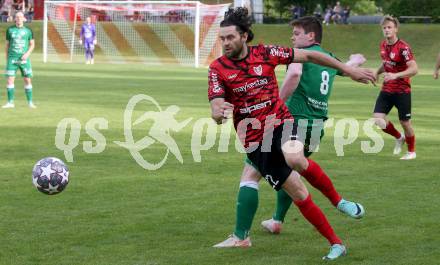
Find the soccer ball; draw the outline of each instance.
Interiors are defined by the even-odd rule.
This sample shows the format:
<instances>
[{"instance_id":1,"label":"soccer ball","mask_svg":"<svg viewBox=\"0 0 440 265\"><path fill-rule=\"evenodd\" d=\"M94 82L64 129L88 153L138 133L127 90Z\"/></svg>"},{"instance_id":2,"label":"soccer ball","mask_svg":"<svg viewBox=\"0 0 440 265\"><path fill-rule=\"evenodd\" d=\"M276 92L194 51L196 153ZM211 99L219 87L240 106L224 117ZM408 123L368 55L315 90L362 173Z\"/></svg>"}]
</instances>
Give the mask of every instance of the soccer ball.
<instances>
[{"instance_id":1,"label":"soccer ball","mask_svg":"<svg viewBox=\"0 0 440 265\"><path fill-rule=\"evenodd\" d=\"M48 157L40 160L34 165L32 174L33 182L34 186L41 192L50 195L54 195L59 193L65 189L69 181L69 171L67 167L62 160L54 157Z\"/></svg>"}]
</instances>

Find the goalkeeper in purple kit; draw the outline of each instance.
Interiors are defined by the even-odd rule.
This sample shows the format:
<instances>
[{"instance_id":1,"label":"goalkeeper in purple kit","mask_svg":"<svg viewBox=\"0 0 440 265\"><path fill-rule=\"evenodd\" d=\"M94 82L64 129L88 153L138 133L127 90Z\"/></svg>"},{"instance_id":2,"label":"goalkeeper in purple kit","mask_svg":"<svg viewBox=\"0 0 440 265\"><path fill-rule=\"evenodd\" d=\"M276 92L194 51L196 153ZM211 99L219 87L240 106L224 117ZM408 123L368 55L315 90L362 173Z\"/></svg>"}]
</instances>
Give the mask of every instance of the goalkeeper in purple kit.
<instances>
[{"instance_id":1,"label":"goalkeeper in purple kit","mask_svg":"<svg viewBox=\"0 0 440 265\"><path fill-rule=\"evenodd\" d=\"M96 32L95 25L91 23L91 19L92 18L88 17L86 19L86 23L83 24L81 29L79 42L84 45L85 51L86 64L94 64L94 49L97 42L96 39Z\"/></svg>"}]
</instances>

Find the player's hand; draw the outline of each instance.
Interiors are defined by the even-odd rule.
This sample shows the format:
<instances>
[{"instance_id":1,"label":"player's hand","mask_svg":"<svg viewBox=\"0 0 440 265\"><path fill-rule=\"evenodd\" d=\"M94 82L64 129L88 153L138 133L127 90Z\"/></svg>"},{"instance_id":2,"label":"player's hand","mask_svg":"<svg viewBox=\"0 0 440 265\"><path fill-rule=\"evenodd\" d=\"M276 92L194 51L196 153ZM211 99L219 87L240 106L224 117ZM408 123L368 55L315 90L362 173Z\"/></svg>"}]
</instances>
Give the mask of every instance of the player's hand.
<instances>
[{"instance_id":1,"label":"player's hand","mask_svg":"<svg viewBox=\"0 0 440 265\"><path fill-rule=\"evenodd\" d=\"M361 54L353 54L349 56L349 61L352 66L358 67L362 65L366 62L366 58Z\"/></svg>"},{"instance_id":2,"label":"player's hand","mask_svg":"<svg viewBox=\"0 0 440 265\"><path fill-rule=\"evenodd\" d=\"M435 79L438 79L439 75L439 70L435 70L433 74L433 78Z\"/></svg>"},{"instance_id":3,"label":"player's hand","mask_svg":"<svg viewBox=\"0 0 440 265\"><path fill-rule=\"evenodd\" d=\"M94 38L93 44L96 45L97 44L97 40L95 39Z\"/></svg>"},{"instance_id":4,"label":"player's hand","mask_svg":"<svg viewBox=\"0 0 440 265\"><path fill-rule=\"evenodd\" d=\"M233 114L234 105L230 103L225 101L222 105L221 107L221 111L224 118L229 119L227 118L232 118Z\"/></svg>"},{"instance_id":5,"label":"player's hand","mask_svg":"<svg viewBox=\"0 0 440 265\"><path fill-rule=\"evenodd\" d=\"M21 57L21 61L24 62L22 61L26 62L28 58L29 55L25 54Z\"/></svg>"},{"instance_id":6,"label":"player's hand","mask_svg":"<svg viewBox=\"0 0 440 265\"><path fill-rule=\"evenodd\" d=\"M82 41L83 40L79 39L79 44L82 45Z\"/></svg>"},{"instance_id":7,"label":"player's hand","mask_svg":"<svg viewBox=\"0 0 440 265\"><path fill-rule=\"evenodd\" d=\"M215 121L218 124L222 124L222 122L225 118L229 118L232 117L233 110L233 106L230 102L225 102L224 99L214 99L211 103L212 113L212 117Z\"/></svg>"},{"instance_id":8,"label":"player's hand","mask_svg":"<svg viewBox=\"0 0 440 265\"><path fill-rule=\"evenodd\" d=\"M368 84L370 82L374 85L376 81L376 77L374 72L372 70L364 68L359 68L351 67L349 72L345 73L352 78L352 80L362 83Z\"/></svg>"},{"instance_id":9,"label":"player's hand","mask_svg":"<svg viewBox=\"0 0 440 265\"><path fill-rule=\"evenodd\" d=\"M378 82L380 78L380 76L381 74L377 72L375 74L376 82Z\"/></svg>"},{"instance_id":10,"label":"player's hand","mask_svg":"<svg viewBox=\"0 0 440 265\"><path fill-rule=\"evenodd\" d=\"M384 76L384 82L386 82L397 79L399 78L397 74L393 73L385 73Z\"/></svg>"}]
</instances>

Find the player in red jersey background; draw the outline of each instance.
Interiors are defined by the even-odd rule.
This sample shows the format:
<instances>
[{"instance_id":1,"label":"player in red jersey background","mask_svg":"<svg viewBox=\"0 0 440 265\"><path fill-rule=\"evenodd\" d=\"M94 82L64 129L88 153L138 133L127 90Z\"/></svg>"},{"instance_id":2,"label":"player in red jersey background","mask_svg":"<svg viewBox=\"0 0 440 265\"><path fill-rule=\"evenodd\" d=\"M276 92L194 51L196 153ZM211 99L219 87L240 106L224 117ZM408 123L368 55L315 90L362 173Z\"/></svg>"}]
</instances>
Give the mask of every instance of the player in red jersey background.
<instances>
[{"instance_id":1,"label":"player in red jersey background","mask_svg":"<svg viewBox=\"0 0 440 265\"><path fill-rule=\"evenodd\" d=\"M411 117L411 86L410 77L417 74L418 68L410 47L407 43L398 38L397 34L399 25L398 19L388 15L383 18L381 23L383 32L385 39L380 45L380 51L382 60L382 64L377 71L377 77L384 72L384 79L382 87L376 102L373 115L376 119L376 123L387 133L395 137L396 141L395 147L393 152L395 155L399 154L403 143L406 142L408 146L408 152L400 159L407 160L416 158L415 145L415 133L410 121ZM387 120L387 115L394 106L398 109L399 119L405 134L403 134L396 129L391 121Z\"/></svg>"},{"instance_id":2,"label":"player in red jersey background","mask_svg":"<svg viewBox=\"0 0 440 265\"><path fill-rule=\"evenodd\" d=\"M325 173L316 162L305 158L303 154L303 143L297 139L297 129L293 122L293 118L280 97L276 77L274 72L276 65L310 61L314 63L334 68L348 75L354 80L365 83L375 80L374 74L366 69L350 67L327 55L318 52L264 45L252 46L247 45L253 38L250 19L246 8L229 9L225 14L225 18L220 24L220 38L225 54L213 62L210 66L208 77L208 95L211 105L212 117L219 125L229 116L228 112L232 111L234 123L238 135L247 151L247 156L258 169L261 174L250 179L241 179L237 205L237 218L241 214L247 214L251 223L258 204L258 183L262 175L275 190L284 189L289 195L302 214L331 244L331 250L323 259L335 259L345 254L346 250L341 240L333 230L322 211L313 201L306 187L300 178L298 174L318 176ZM247 231L241 235L233 235L214 247L248 247L252 245ZM299 165L307 169L297 172Z\"/></svg>"}]
</instances>

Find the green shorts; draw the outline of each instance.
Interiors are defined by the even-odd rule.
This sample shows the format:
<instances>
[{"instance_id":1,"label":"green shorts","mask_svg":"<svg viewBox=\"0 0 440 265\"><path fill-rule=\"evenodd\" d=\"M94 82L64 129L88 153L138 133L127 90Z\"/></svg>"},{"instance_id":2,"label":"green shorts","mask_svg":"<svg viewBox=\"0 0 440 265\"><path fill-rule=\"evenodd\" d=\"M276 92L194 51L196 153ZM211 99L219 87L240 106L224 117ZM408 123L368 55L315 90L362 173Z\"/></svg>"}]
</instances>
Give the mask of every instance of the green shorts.
<instances>
[{"instance_id":1,"label":"green shorts","mask_svg":"<svg viewBox=\"0 0 440 265\"><path fill-rule=\"evenodd\" d=\"M304 141L302 141L304 144L304 155L305 157L309 157L313 154L314 150L319 144L321 140L324 135L324 129L322 126L316 127L316 125L313 125L313 120L308 120L308 125L304 126L297 125L296 121L295 119L295 123L298 127L297 131L300 132L305 132L305 137L301 137L299 138L304 138ZM312 135L312 131L315 131L314 133L316 136L317 132L316 130L320 130L320 135L318 143L311 143ZM246 155L245 162L246 163L257 169L257 167L251 162L247 156Z\"/></svg>"},{"instance_id":2,"label":"green shorts","mask_svg":"<svg viewBox=\"0 0 440 265\"><path fill-rule=\"evenodd\" d=\"M5 76L10 77L15 77L16 75L17 70L20 70L22 77L26 77L28 78L32 77L32 68L31 63L29 58L25 61L24 62L19 59L21 58L8 58L8 60L5 72Z\"/></svg>"}]
</instances>

